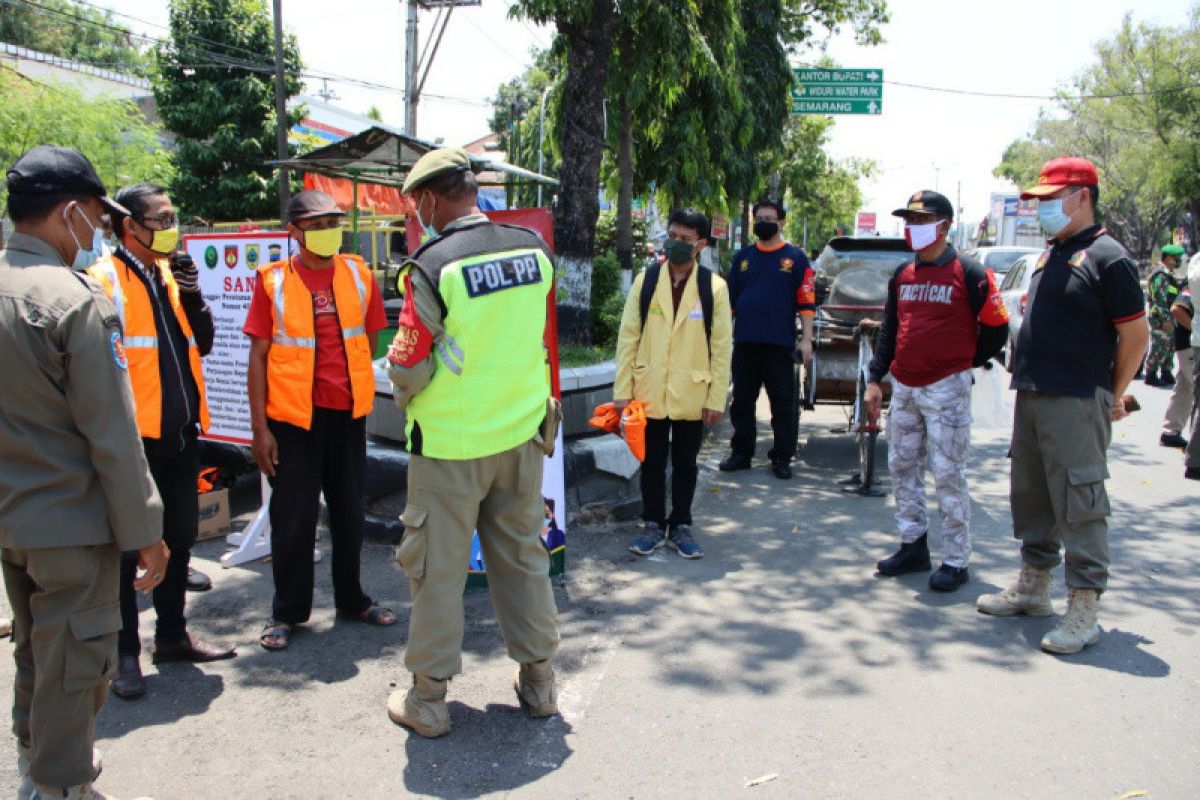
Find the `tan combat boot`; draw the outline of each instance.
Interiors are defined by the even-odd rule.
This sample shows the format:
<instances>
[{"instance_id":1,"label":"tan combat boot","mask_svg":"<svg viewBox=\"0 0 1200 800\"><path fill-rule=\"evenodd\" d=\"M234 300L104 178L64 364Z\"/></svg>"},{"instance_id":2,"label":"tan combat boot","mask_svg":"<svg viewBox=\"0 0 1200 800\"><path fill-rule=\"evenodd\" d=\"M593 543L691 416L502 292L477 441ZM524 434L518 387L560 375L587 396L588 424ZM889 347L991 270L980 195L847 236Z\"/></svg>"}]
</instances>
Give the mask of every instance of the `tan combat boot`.
<instances>
[{"instance_id":1,"label":"tan combat boot","mask_svg":"<svg viewBox=\"0 0 1200 800\"><path fill-rule=\"evenodd\" d=\"M1067 654L1076 653L1099 640L1100 630L1097 621L1099 594L1098 590L1069 588L1068 593L1068 607L1058 626L1043 637L1040 645L1043 650L1054 653Z\"/></svg>"},{"instance_id":2,"label":"tan combat boot","mask_svg":"<svg viewBox=\"0 0 1200 800\"><path fill-rule=\"evenodd\" d=\"M407 727L427 738L435 738L448 734L451 729L449 710L445 700L448 680L414 674L412 687L405 693L398 689L391 693L387 705L389 718L396 724Z\"/></svg>"},{"instance_id":3,"label":"tan combat boot","mask_svg":"<svg viewBox=\"0 0 1200 800\"><path fill-rule=\"evenodd\" d=\"M1009 616L1023 614L1034 616L1050 616L1053 612L1049 592L1050 570L1036 568L1023 563L1019 576L1013 586L998 593L980 596L977 600L977 610L981 613L998 616Z\"/></svg>"},{"instance_id":4,"label":"tan combat boot","mask_svg":"<svg viewBox=\"0 0 1200 800\"><path fill-rule=\"evenodd\" d=\"M558 714L557 693L553 668L549 659L544 659L539 661L521 664L514 681L514 688L521 703L532 717L546 717Z\"/></svg>"}]
</instances>

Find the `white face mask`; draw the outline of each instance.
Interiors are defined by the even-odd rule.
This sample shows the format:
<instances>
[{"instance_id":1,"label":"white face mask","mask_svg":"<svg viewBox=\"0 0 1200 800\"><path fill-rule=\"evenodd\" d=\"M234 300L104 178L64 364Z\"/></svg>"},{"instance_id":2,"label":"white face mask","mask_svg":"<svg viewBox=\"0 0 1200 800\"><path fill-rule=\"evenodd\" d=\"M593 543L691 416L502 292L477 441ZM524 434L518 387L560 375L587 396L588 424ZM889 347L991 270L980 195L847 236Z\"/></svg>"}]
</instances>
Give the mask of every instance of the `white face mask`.
<instances>
[{"instance_id":1,"label":"white face mask","mask_svg":"<svg viewBox=\"0 0 1200 800\"><path fill-rule=\"evenodd\" d=\"M94 265L102 256L106 255L106 245L101 228L94 225L77 204L63 211L63 218L67 225L68 231L78 248L71 266L75 271L83 271ZM71 210L77 211L91 229L93 233L90 249L84 249L69 222L68 215Z\"/></svg>"},{"instance_id":2,"label":"white face mask","mask_svg":"<svg viewBox=\"0 0 1200 800\"><path fill-rule=\"evenodd\" d=\"M905 226L905 237L913 251L923 250L936 242L940 236L938 231L940 223L936 222L928 224L909 224Z\"/></svg>"},{"instance_id":3,"label":"white face mask","mask_svg":"<svg viewBox=\"0 0 1200 800\"><path fill-rule=\"evenodd\" d=\"M418 222L422 228L426 236L430 239L436 238L439 234L438 230L433 224L433 212L436 207L436 199L431 208L430 222L427 224L421 216L421 203L419 202L416 208L416 214ZM427 193L425 196L432 197L432 194Z\"/></svg>"}]
</instances>

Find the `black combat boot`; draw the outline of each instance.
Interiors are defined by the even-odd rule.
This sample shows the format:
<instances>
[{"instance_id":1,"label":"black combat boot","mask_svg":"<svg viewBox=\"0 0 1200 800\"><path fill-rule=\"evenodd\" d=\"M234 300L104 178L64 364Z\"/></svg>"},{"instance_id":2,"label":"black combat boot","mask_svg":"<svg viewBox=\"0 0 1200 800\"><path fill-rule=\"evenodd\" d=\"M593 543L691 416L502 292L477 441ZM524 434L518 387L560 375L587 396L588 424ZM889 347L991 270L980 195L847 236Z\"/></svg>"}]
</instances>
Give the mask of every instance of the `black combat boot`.
<instances>
[{"instance_id":1,"label":"black combat boot","mask_svg":"<svg viewBox=\"0 0 1200 800\"><path fill-rule=\"evenodd\" d=\"M888 576L894 576L914 572L931 570L930 554L927 544L927 534L923 534L918 539L910 543L903 543L898 551L890 557L877 562L877 569L880 574Z\"/></svg>"}]
</instances>

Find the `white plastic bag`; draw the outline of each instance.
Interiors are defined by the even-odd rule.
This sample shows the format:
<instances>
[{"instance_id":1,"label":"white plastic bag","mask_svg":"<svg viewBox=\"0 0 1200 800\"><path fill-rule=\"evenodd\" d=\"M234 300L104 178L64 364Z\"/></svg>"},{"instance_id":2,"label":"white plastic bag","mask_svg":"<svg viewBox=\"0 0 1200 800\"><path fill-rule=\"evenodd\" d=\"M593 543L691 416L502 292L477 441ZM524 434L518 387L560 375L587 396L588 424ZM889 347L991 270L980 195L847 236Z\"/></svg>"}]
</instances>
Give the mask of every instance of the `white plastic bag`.
<instances>
[{"instance_id":1,"label":"white plastic bag","mask_svg":"<svg viewBox=\"0 0 1200 800\"><path fill-rule=\"evenodd\" d=\"M1013 411L1011 394L1007 388L1008 374L998 362L990 361L991 369L979 368L973 369L974 379L971 402L973 426L978 428L1001 429L1011 429Z\"/></svg>"}]
</instances>

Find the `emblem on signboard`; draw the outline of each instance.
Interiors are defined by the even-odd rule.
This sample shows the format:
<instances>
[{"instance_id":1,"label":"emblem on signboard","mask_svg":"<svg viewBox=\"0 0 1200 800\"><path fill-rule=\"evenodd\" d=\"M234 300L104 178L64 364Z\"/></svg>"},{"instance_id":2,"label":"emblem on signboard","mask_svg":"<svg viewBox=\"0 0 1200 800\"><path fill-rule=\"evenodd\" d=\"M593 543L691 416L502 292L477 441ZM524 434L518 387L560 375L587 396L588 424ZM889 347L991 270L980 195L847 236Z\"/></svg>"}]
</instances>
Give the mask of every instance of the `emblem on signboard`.
<instances>
[{"instance_id":1,"label":"emblem on signboard","mask_svg":"<svg viewBox=\"0 0 1200 800\"><path fill-rule=\"evenodd\" d=\"M272 243L268 245L269 261L273 262L282 260L282 245L278 243Z\"/></svg>"},{"instance_id":2,"label":"emblem on signboard","mask_svg":"<svg viewBox=\"0 0 1200 800\"><path fill-rule=\"evenodd\" d=\"M211 245L206 248L204 255L204 260L206 265L209 269L213 269L217 266L218 260L217 248Z\"/></svg>"},{"instance_id":3,"label":"emblem on signboard","mask_svg":"<svg viewBox=\"0 0 1200 800\"><path fill-rule=\"evenodd\" d=\"M226 265L229 269L233 269L237 266L239 259L238 246L236 245L226 245L224 251L224 260Z\"/></svg>"},{"instance_id":4,"label":"emblem on signboard","mask_svg":"<svg viewBox=\"0 0 1200 800\"><path fill-rule=\"evenodd\" d=\"M259 244L246 244L246 261L248 269L253 270L257 268L259 261Z\"/></svg>"}]
</instances>

